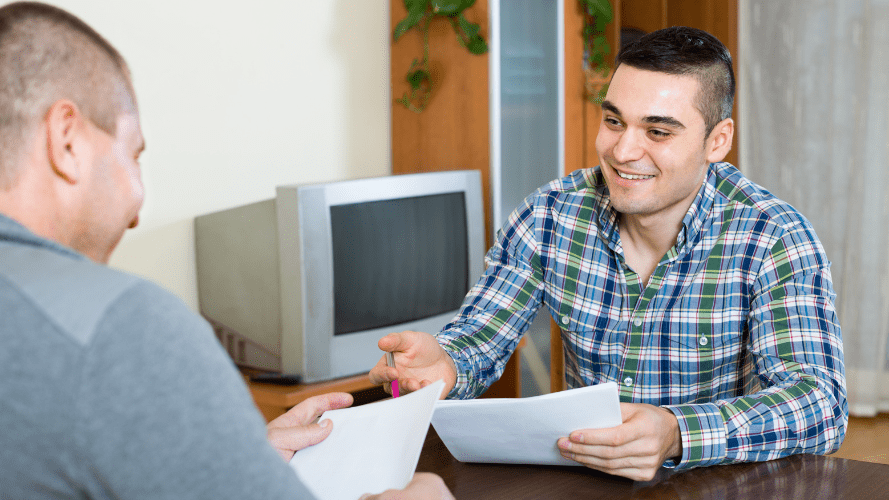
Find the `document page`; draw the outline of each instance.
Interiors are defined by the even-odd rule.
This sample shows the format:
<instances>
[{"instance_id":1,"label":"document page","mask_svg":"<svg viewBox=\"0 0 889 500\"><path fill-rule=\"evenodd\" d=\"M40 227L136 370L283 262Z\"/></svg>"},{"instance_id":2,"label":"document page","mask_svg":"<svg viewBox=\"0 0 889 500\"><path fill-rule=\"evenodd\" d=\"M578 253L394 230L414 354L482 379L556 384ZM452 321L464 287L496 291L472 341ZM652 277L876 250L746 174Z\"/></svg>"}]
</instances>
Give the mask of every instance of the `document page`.
<instances>
[{"instance_id":1,"label":"document page","mask_svg":"<svg viewBox=\"0 0 889 500\"><path fill-rule=\"evenodd\" d=\"M444 387L444 381L438 381L420 390L398 398L389 399L352 408L346 408L325 412L321 418L332 420L333 428L331 434L321 443L296 452L290 463L300 478L317 497L323 500L356 499L365 493L379 493L391 488L403 489L413 476L428 429L435 404Z\"/></svg>"},{"instance_id":2,"label":"document page","mask_svg":"<svg viewBox=\"0 0 889 500\"><path fill-rule=\"evenodd\" d=\"M463 462L559 465L581 465L561 456L557 447L558 438L568 436L573 430L612 427L622 423L619 405L617 385L613 382L526 398L458 400L437 401L431 423L452 455Z\"/></svg>"}]
</instances>

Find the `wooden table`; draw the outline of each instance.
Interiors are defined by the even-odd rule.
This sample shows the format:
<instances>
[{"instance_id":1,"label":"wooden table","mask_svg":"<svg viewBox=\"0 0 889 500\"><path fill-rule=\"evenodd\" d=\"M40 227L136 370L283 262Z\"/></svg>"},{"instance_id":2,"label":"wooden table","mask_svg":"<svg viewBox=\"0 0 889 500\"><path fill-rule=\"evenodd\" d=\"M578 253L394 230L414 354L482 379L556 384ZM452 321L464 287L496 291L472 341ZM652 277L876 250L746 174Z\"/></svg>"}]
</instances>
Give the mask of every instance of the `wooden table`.
<instances>
[{"instance_id":1,"label":"wooden table","mask_svg":"<svg viewBox=\"0 0 889 500\"><path fill-rule=\"evenodd\" d=\"M889 498L889 465L813 455L796 455L774 461L705 467L677 473L664 469L651 482L637 482L609 475L583 467L536 466L460 463L450 454L431 426L417 468L418 472L433 472L440 475L456 497L461 500L484 499L610 499L758 499L866 499Z\"/></svg>"}]
</instances>

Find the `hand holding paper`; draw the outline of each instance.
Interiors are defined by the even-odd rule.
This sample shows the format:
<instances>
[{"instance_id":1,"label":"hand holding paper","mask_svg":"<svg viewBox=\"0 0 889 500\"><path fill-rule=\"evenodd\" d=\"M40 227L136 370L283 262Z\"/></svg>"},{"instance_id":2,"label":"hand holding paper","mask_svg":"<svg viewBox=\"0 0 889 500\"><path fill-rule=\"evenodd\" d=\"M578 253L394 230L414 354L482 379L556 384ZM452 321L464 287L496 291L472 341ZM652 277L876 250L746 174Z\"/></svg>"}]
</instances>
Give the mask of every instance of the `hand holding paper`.
<instances>
[{"instance_id":1,"label":"hand holding paper","mask_svg":"<svg viewBox=\"0 0 889 500\"><path fill-rule=\"evenodd\" d=\"M331 426L319 424L318 417L327 411L350 406L354 399L349 393L330 393L309 398L298 404L282 415L267 424L267 436L269 441L285 461L289 461L296 451L318 443L325 439L331 431Z\"/></svg>"},{"instance_id":2,"label":"hand holding paper","mask_svg":"<svg viewBox=\"0 0 889 500\"><path fill-rule=\"evenodd\" d=\"M450 452L460 461L473 462L560 465L581 465L563 457L557 446L557 440L579 429L613 427L622 424L616 383L607 383L528 398L510 399L449 400L437 402L432 424Z\"/></svg>"},{"instance_id":3,"label":"hand holding paper","mask_svg":"<svg viewBox=\"0 0 889 500\"><path fill-rule=\"evenodd\" d=\"M407 498L416 499L427 499L454 500L454 497L441 478L433 473L416 473L411 481L405 489L401 490L387 490L382 493L375 495L364 495L358 500L402 500Z\"/></svg>"},{"instance_id":4,"label":"hand holding paper","mask_svg":"<svg viewBox=\"0 0 889 500\"><path fill-rule=\"evenodd\" d=\"M669 410L646 404L622 403L620 406L624 423L616 427L604 429L585 429L572 432L570 437L560 439L558 444L564 457L575 460L588 467L611 474L623 476L638 481L650 481L668 458L677 457L681 460L682 450L678 422L674 414Z\"/></svg>"},{"instance_id":5,"label":"hand holding paper","mask_svg":"<svg viewBox=\"0 0 889 500\"><path fill-rule=\"evenodd\" d=\"M411 482L428 429L435 402L445 385L441 380L423 389L404 396L356 407L325 412L321 418L330 420L333 425L331 433L324 441L295 453L290 463L302 481L318 498L331 500L359 498L363 493L379 493L389 489L402 489Z\"/></svg>"}]
</instances>

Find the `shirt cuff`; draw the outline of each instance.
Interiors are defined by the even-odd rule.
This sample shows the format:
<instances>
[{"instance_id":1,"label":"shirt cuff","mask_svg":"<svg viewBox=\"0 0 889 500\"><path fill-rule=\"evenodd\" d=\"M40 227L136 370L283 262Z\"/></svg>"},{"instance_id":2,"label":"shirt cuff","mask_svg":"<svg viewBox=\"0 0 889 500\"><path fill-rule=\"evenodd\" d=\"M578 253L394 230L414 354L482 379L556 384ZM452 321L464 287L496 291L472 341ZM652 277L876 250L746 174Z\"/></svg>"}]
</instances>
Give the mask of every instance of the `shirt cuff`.
<instances>
[{"instance_id":1,"label":"shirt cuff","mask_svg":"<svg viewBox=\"0 0 889 500\"><path fill-rule=\"evenodd\" d=\"M678 420L680 435L682 442L682 456L678 465L672 459L665 462L664 467L680 470L703 466L708 466L722 463L726 457L726 445L727 437L724 419L718 405L711 403L700 404L669 406L663 406L674 414Z\"/></svg>"},{"instance_id":2,"label":"shirt cuff","mask_svg":"<svg viewBox=\"0 0 889 500\"><path fill-rule=\"evenodd\" d=\"M458 352L453 350L447 344L440 344L447 354L450 356L454 363L456 371L456 381L454 386L447 395L445 399L469 399L473 397L471 390L470 375L472 372L472 367L468 361L461 358Z\"/></svg>"}]
</instances>

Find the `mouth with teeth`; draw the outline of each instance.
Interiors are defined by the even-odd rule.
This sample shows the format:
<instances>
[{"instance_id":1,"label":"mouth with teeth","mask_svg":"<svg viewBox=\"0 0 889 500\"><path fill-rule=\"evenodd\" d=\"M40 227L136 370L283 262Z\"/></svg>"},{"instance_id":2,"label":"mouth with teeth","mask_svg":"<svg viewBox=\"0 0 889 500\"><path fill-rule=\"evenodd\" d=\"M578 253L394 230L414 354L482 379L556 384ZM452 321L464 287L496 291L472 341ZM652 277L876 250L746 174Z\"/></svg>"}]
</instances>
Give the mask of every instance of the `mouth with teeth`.
<instances>
[{"instance_id":1,"label":"mouth with teeth","mask_svg":"<svg viewBox=\"0 0 889 500\"><path fill-rule=\"evenodd\" d=\"M654 175L636 175L626 174L622 172L618 171L616 171L621 178L629 180L642 180L649 179L654 177Z\"/></svg>"}]
</instances>

